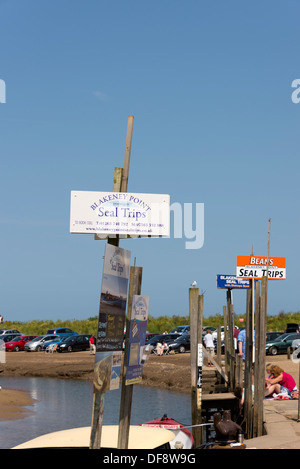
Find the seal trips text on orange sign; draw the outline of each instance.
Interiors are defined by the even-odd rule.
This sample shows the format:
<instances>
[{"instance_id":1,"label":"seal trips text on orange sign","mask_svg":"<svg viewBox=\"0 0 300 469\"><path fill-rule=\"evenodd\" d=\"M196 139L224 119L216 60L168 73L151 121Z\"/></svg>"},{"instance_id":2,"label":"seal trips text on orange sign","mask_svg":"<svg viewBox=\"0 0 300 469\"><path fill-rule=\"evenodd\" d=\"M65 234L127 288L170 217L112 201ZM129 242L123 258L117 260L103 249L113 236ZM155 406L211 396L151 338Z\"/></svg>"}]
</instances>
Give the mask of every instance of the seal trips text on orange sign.
<instances>
[{"instance_id":1,"label":"seal trips text on orange sign","mask_svg":"<svg viewBox=\"0 0 300 469\"><path fill-rule=\"evenodd\" d=\"M268 280L286 280L286 257L279 257L269 256L269 263L267 256L241 256L237 255L236 274L236 278L250 278L259 279L267 275L268 270ZM268 269L266 268L268 263Z\"/></svg>"}]
</instances>

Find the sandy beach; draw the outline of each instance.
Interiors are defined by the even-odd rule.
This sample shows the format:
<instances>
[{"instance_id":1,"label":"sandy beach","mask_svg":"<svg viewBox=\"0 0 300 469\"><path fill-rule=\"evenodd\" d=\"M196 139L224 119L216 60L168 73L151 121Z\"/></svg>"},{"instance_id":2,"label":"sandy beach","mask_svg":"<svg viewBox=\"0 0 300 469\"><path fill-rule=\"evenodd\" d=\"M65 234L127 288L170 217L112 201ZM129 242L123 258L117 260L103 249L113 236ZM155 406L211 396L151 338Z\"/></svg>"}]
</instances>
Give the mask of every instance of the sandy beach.
<instances>
[{"instance_id":1,"label":"sandy beach","mask_svg":"<svg viewBox=\"0 0 300 469\"><path fill-rule=\"evenodd\" d=\"M6 389L1 388L0 393L0 421L3 421L19 419L27 417L31 411L25 406L29 406L33 404L33 399L25 392L20 390Z\"/></svg>"}]
</instances>

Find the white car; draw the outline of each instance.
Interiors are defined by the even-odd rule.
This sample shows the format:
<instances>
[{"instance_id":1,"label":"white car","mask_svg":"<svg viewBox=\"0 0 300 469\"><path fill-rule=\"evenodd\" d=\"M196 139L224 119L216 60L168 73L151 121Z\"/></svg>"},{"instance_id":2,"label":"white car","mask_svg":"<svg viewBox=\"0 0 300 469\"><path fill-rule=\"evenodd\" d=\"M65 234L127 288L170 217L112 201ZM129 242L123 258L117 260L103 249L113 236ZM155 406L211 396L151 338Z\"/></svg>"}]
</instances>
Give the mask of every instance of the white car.
<instances>
[{"instance_id":1,"label":"white car","mask_svg":"<svg viewBox=\"0 0 300 469\"><path fill-rule=\"evenodd\" d=\"M225 340L224 339L224 326L221 326L221 341ZM217 334L218 336L217 330L216 330L212 332L213 339L216 340L217 340Z\"/></svg>"},{"instance_id":2,"label":"white car","mask_svg":"<svg viewBox=\"0 0 300 469\"><path fill-rule=\"evenodd\" d=\"M14 334L16 333L22 335L20 332L20 331L13 329L0 329L0 337L1 335Z\"/></svg>"}]
</instances>

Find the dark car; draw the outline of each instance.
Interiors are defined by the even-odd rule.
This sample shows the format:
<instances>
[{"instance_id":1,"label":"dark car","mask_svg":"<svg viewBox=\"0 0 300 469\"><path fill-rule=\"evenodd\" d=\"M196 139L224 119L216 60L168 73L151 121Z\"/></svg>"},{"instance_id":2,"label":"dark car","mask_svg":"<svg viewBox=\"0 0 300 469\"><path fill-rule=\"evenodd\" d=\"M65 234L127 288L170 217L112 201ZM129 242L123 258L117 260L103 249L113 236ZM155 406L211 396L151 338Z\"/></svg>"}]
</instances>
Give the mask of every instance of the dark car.
<instances>
[{"instance_id":1,"label":"dark car","mask_svg":"<svg viewBox=\"0 0 300 469\"><path fill-rule=\"evenodd\" d=\"M90 346L89 341L91 334L79 334L77 335L69 336L62 341L58 343L56 350L58 352L63 352L82 351L89 350Z\"/></svg>"},{"instance_id":2,"label":"dark car","mask_svg":"<svg viewBox=\"0 0 300 469\"><path fill-rule=\"evenodd\" d=\"M62 336L64 337L58 336L57 335L54 339L46 340L42 345L42 350L47 351L49 351L48 347L50 346L50 348L55 345L57 346L58 343L61 342L67 338L67 336Z\"/></svg>"},{"instance_id":3,"label":"dark car","mask_svg":"<svg viewBox=\"0 0 300 469\"><path fill-rule=\"evenodd\" d=\"M146 345L149 341L149 340L158 335L161 335L158 333L147 333L145 337L145 343Z\"/></svg>"},{"instance_id":4,"label":"dark car","mask_svg":"<svg viewBox=\"0 0 300 469\"><path fill-rule=\"evenodd\" d=\"M184 334L182 334L173 341L168 343L169 348L169 352L172 351L180 353L183 353L190 349L190 335Z\"/></svg>"},{"instance_id":5,"label":"dark car","mask_svg":"<svg viewBox=\"0 0 300 469\"><path fill-rule=\"evenodd\" d=\"M221 340L221 354L224 355L225 353L225 341L223 340ZM218 350L217 344L217 340L214 340L214 349L216 355Z\"/></svg>"},{"instance_id":6,"label":"dark car","mask_svg":"<svg viewBox=\"0 0 300 469\"><path fill-rule=\"evenodd\" d=\"M267 342L275 339L281 335L285 333L283 332L266 332L266 340Z\"/></svg>"},{"instance_id":7,"label":"dark car","mask_svg":"<svg viewBox=\"0 0 300 469\"><path fill-rule=\"evenodd\" d=\"M168 343L175 340L175 339L179 337L179 335L177 334L173 334L169 333L171 334L161 334L157 335L151 339L147 342L147 346L149 346L151 351L153 351L156 347L157 343L162 343L164 340L167 344Z\"/></svg>"},{"instance_id":8,"label":"dark car","mask_svg":"<svg viewBox=\"0 0 300 469\"><path fill-rule=\"evenodd\" d=\"M278 337L274 340L266 342L266 354L275 355L282 353L287 353L288 348L291 347L292 349L293 342L300 339L300 334L298 333L284 333Z\"/></svg>"},{"instance_id":9,"label":"dark car","mask_svg":"<svg viewBox=\"0 0 300 469\"><path fill-rule=\"evenodd\" d=\"M288 323L286 328L285 333L299 333L300 331L300 325L296 323Z\"/></svg>"}]
</instances>

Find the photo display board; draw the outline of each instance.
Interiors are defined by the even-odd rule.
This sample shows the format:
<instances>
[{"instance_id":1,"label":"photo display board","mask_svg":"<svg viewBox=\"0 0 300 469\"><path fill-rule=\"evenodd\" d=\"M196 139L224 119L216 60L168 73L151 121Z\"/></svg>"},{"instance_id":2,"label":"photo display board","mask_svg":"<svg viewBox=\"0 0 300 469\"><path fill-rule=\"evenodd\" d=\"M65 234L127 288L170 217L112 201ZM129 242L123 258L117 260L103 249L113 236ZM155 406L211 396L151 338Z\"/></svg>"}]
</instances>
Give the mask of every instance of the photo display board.
<instances>
[{"instance_id":1,"label":"photo display board","mask_svg":"<svg viewBox=\"0 0 300 469\"><path fill-rule=\"evenodd\" d=\"M124 330L130 262L130 251L112 245L107 243L105 247L105 252L102 281L98 324L94 373L94 386L97 391L103 392L109 389L115 389L119 387L119 383L121 364L122 348L124 337Z\"/></svg>"}]
</instances>

